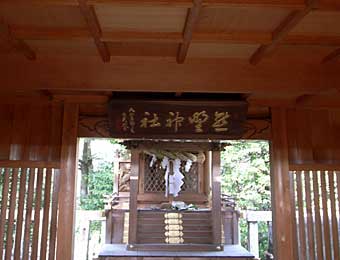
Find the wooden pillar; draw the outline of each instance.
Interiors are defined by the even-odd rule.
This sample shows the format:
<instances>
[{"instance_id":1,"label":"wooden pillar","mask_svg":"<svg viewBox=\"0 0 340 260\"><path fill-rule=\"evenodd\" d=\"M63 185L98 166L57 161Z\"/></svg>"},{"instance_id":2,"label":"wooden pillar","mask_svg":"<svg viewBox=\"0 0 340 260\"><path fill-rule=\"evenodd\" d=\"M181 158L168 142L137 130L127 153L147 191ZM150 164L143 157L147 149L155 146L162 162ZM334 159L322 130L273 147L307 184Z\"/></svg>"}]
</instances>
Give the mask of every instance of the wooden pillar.
<instances>
[{"instance_id":1,"label":"wooden pillar","mask_svg":"<svg viewBox=\"0 0 340 260\"><path fill-rule=\"evenodd\" d=\"M282 108L274 108L271 110L272 118L272 132L271 155L271 186L272 200L273 222L274 255L276 259L281 260L290 259L294 259L294 249L296 241L294 241L293 226L294 213L292 209L292 193L289 172L288 144L287 131L287 116L286 109Z\"/></svg>"},{"instance_id":2,"label":"wooden pillar","mask_svg":"<svg viewBox=\"0 0 340 260\"><path fill-rule=\"evenodd\" d=\"M212 154L212 217L213 239L213 243L220 247L221 244L221 187L220 166L220 151L213 151Z\"/></svg>"},{"instance_id":3,"label":"wooden pillar","mask_svg":"<svg viewBox=\"0 0 340 260\"><path fill-rule=\"evenodd\" d=\"M139 172L139 150L135 149L131 149L131 164L130 185L130 192L129 213L129 237L128 242L129 244L128 249L133 249L133 244L137 244L137 213L138 215L137 206L138 182Z\"/></svg>"},{"instance_id":4,"label":"wooden pillar","mask_svg":"<svg viewBox=\"0 0 340 260\"><path fill-rule=\"evenodd\" d=\"M73 257L73 244L75 208L76 169L77 165L77 138L78 116L78 104L65 104L64 106L61 155L61 170L60 183L59 206L57 238L57 255L56 259L71 260Z\"/></svg>"},{"instance_id":5,"label":"wooden pillar","mask_svg":"<svg viewBox=\"0 0 340 260\"><path fill-rule=\"evenodd\" d=\"M253 255L254 253L255 258L259 258L259 245L258 226L258 222L256 222L248 221L248 249Z\"/></svg>"}]
</instances>

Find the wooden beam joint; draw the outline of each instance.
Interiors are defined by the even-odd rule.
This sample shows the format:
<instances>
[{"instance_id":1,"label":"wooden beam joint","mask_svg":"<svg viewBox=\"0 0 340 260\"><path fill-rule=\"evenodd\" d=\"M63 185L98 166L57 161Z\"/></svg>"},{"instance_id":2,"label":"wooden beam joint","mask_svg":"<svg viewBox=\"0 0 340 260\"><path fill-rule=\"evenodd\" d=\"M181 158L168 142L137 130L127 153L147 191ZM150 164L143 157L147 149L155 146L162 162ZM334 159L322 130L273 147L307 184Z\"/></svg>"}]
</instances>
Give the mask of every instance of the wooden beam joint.
<instances>
[{"instance_id":1,"label":"wooden beam joint","mask_svg":"<svg viewBox=\"0 0 340 260\"><path fill-rule=\"evenodd\" d=\"M108 48L105 42L101 41L101 31L98 19L95 12L94 7L87 4L88 0L78 0L80 10L88 26L88 28L91 34L98 51L101 57L104 62L109 62L110 60L110 53Z\"/></svg>"},{"instance_id":2,"label":"wooden beam joint","mask_svg":"<svg viewBox=\"0 0 340 260\"><path fill-rule=\"evenodd\" d=\"M191 43L194 30L195 27L199 18L201 9L202 7L203 0L194 0L194 4L193 6L190 10L187 18L183 36L183 43L180 44L177 56L177 62L180 64L184 63L185 60Z\"/></svg>"},{"instance_id":3,"label":"wooden beam joint","mask_svg":"<svg viewBox=\"0 0 340 260\"><path fill-rule=\"evenodd\" d=\"M15 38L12 34L12 33L8 24L6 23L0 18L0 39L7 43L10 46L19 52L23 53L27 59L31 60L35 60L36 59L36 55L35 53L23 40Z\"/></svg>"},{"instance_id":4,"label":"wooden beam joint","mask_svg":"<svg viewBox=\"0 0 340 260\"><path fill-rule=\"evenodd\" d=\"M261 45L250 58L250 64L255 65L259 63L263 58L274 51L280 43L282 43L287 36L292 30L309 12L314 9L316 0L307 0L306 7L302 10L295 10L290 13L280 24L274 31L272 34L272 42L266 45Z\"/></svg>"}]
</instances>

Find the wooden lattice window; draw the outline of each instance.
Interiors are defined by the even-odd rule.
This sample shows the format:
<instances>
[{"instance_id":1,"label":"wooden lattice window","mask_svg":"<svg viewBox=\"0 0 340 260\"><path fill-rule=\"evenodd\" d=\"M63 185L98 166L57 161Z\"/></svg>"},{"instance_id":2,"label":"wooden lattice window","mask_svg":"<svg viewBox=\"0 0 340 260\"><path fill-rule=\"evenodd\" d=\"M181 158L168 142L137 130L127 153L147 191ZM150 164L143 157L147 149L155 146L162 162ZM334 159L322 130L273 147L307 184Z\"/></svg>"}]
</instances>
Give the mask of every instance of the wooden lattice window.
<instances>
[{"instance_id":1,"label":"wooden lattice window","mask_svg":"<svg viewBox=\"0 0 340 260\"><path fill-rule=\"evenodd\" d=\"M157 160L150 168L150 164L152 157L149 155L145 155L144 172L144 193L150 193L165 192L165 180L164 178L165 174L165 170L161 166L161 161ZM189 172L185 172L185 162L181 162L181 171L185 177L183 178L184 183L182 187L182 192L198 193L198 163L196 162L193 163Z\"/></svg>"}]
</instances>

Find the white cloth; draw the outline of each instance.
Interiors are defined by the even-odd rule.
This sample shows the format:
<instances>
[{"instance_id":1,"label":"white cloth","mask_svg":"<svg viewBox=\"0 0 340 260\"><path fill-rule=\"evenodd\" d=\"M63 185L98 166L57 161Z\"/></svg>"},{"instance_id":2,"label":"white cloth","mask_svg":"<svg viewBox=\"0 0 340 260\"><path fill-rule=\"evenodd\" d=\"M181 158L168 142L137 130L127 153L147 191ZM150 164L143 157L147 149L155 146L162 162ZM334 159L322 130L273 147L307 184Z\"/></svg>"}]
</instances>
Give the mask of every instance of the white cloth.
<instances>
[{"instance_id":1,"label":"white cloth","mask_svg":"<svg viewBox=\"0 0 340 260\"><path fill-rule=\"evenodd\" d=\"M169 158L165 156L162 161L161 164L161 166L164 170L165 168L165 174L164 178L165 180L165 189L166 187L165 194L166 198L168 195L168 190L169 182L168 184L169 177L170 165Z\"/></svg>"},{"instance_id":2,"label":"white cloth","mask_svg":"<svg viewBox=\"0 0 340 260\"><path fill-rule=\"evenodd\" d=\"M170 175L169 178L169 194L171 194L175 197L177 197L179 192L181 191L181 187L184 183L183 180L184 176L180 171L181 163L180 159L176 159L173 163L173 175Z\"/></svg>"}]
</instances>

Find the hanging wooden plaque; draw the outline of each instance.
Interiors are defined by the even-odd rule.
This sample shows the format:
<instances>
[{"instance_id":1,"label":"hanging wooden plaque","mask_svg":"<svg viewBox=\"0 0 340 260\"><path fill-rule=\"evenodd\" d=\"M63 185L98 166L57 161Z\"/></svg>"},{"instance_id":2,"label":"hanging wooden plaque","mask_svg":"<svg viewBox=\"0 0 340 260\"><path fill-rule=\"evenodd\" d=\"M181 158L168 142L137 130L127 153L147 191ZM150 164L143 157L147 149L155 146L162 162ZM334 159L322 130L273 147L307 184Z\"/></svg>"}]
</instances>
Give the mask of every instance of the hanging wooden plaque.
<instances>
[{"instance_id":1,"label":"hanging wooden plaque","mask_svg":"<svg viewBox=\"0 0 340 260\"><path fill-rule=\"evenodd\" d=\"M241 137L245 133L244 125L246 120L247 108L247 103L238 101L233 102L229 101L186 101L130 100L111 100L109 104L109 121L110 133L112 137L121 138L148 138L152 139L159 138L179 139L183 138L188 139L236 139Z\"/></svg>"}]
</instances>

